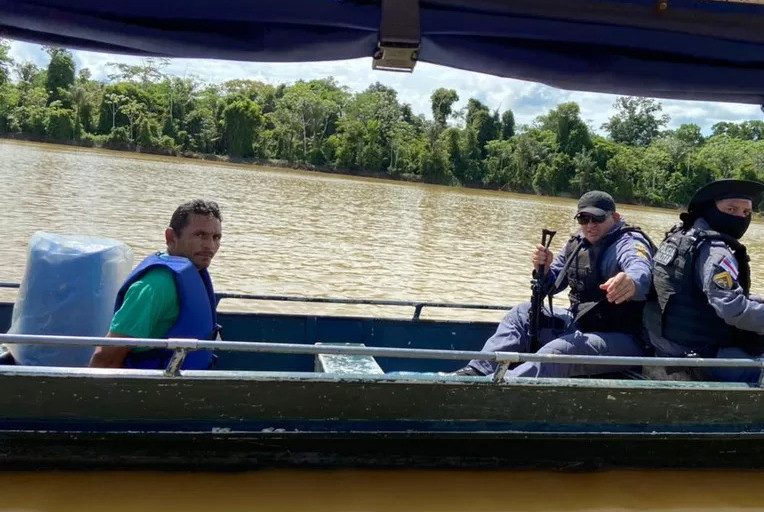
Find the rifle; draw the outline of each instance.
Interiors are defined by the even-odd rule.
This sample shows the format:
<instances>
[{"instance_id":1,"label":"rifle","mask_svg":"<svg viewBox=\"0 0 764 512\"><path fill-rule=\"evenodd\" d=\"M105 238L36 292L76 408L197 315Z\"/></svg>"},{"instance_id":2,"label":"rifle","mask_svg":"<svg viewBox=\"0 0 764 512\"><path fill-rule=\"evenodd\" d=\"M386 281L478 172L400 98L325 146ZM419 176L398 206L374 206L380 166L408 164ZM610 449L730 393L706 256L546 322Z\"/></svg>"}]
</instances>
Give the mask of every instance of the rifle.
<instances>
[{"instance_id":1,"label":"rifle","mask_svg":"<svg viewBox=\"0 0 764 512\"><path fill-rule=\"evenodd\" d=\"M542 306L545 293L544 286L544 265L540 265L533 270L531 282L531 304L529 312L529 323L528 332L531 350L536 350L538 343L539 324L542 311ZM541 245L548 249L556 232L552 230L544 229L542 231Z\"/></svg>"}]
</instances>

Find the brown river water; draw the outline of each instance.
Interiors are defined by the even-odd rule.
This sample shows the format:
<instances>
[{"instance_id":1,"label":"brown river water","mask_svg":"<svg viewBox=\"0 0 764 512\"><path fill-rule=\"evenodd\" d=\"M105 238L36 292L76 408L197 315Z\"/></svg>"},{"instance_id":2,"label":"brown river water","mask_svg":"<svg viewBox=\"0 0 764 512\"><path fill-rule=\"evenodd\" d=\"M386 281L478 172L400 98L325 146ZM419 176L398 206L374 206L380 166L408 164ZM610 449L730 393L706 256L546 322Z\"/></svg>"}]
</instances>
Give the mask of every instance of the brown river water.
<instances>
[{"instance_id":1,"label":"brown river water","mask_svg":"<svg viewBox=\"0 0 764 512\"><path fill-rule=\"evenodd\" d=\"M219 291L259 294L410 300L511 305L529 298L530 253L544 227L559 231L552 248L557 252L574 229L575 200L355 178L335 175L36 144L0 141L0 190L5 201L0 282L19 282L23 277L28 239L37 230L118 238L132 247L136 261L163 246L163 231L175 206L196 196L218 200L223 214L223 244L210 269ZM0 512L64 512L86 510L112 512L157 509L188 512L206 510L383 511L628 511L764 510L764 472L660 471L606 471L597 473L425 471L266 471L225 474L122 472L80 473L3 473ZM409 316L410 308L284 304L224 300L223 309ZM630 223L642 226L657 243L677 217L676 211L626 205L618 209ZM756 220L744 239L753 257L753 291L764 292L764 247L764 224ZM503 312L425 310L424 316L500 320ZM13 299L14 292L0 289L0 300Z\"/></svg>"}]
</instances>

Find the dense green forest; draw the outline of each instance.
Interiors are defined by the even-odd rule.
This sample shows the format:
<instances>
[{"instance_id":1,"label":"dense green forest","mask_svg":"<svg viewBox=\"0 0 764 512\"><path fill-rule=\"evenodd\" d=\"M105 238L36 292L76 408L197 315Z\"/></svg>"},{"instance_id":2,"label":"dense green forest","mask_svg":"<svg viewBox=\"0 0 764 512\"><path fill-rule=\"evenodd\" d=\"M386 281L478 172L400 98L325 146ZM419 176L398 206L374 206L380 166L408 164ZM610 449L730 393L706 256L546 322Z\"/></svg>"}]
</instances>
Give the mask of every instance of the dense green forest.
<instances>
[{"instance_id":1,"label":"dense green forest","mask_svg":"<svg viewBox=\"0 0 764 512\"><path fill-rule=\"evenodd\" d=\"M194 78L181 78L163 73L168 60L147 59L140 65L113 64L108 84L93 80L88 69L76 70L72 54L63 48L45 47L51 61L44 70L29 62L13 62L9 55L9 43L0 40L0 136L184 156L219 155L236 160L273 161L311 168L436 183L551 195L577 195L589 189L608 189L619 201L670 206L685 204L696 188L712 179L726 177L764 180L764 121L714 124L710 137L704 137L699 126L687 123L674 130L667 130L669 119L657 100L620 96L615 103L616 113L601 128L604 138L582 120L576 102L564 103L538 116L530 126L516 126L512 110L495 111L472 97L460 112L453 108L460 98L453 89L439 88L431 94L432 119L413 113L410 105L399 102L396 90L377 83L355 94L331 78L276 85L246 79L210 85Z\"/></svg>"}]
</instances>

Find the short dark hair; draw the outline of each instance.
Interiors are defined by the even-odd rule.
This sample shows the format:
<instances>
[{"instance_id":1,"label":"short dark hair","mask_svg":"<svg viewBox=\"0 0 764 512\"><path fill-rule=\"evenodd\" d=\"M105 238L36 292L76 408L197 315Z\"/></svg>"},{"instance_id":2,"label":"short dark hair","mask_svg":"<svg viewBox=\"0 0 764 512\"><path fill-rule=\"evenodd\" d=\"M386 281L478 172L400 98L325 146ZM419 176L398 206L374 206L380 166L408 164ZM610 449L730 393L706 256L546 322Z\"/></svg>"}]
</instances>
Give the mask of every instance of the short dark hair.
<instances>
[{"instance_id":1,"label":"short dark hair","mask_svg":"<svg viewBox=\"0 0 764 512\"><path fill-rule=\"evenodd\" d=\"M222 223L222 217L217 203L213 201L209 201L200 199L197 199L184 203L177 207L172 216L170 222L170 226L177 235L181 234L183 229L189 224L189 215L194 214L208 216L212 216Z\"/></svg>"}]
</instances>

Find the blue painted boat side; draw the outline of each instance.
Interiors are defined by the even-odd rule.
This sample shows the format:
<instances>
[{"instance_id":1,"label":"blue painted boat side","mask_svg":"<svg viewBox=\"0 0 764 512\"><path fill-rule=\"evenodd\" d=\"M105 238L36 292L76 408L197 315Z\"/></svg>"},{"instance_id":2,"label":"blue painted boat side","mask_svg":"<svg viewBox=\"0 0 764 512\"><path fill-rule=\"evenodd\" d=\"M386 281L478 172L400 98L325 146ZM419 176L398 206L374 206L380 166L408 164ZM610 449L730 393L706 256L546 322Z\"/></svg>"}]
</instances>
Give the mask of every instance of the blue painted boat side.
<instances>
[{"instance_id":1,"label":"blue painted boat side","mask_svg":"<svg viewBox=\"0 0 764 512\"><path fill-rule=\"evenodd\" d=\"M472 322L353 317L336 317L312 315L294 315L251 313L224 313L219 314L218 322L223 326L222 336L226 339L241 341L265 341L281 343L314 344L318 342L341 343L362 343L367 346L401 348L420 348L462 350L480 350L485 340L494 332L496 325L489 322ZM277 370L287 372L310 372L314 370L315 358L311 355L273 354L219 351L216 368L223 370L249 370L260 371ZM378 364L387 372L433 372L454 370L462 366L462 362L425 359L377 358ZM0 332L6 332L10 326L13 304L0 302Z\"/></svg>"}]
</instances>

